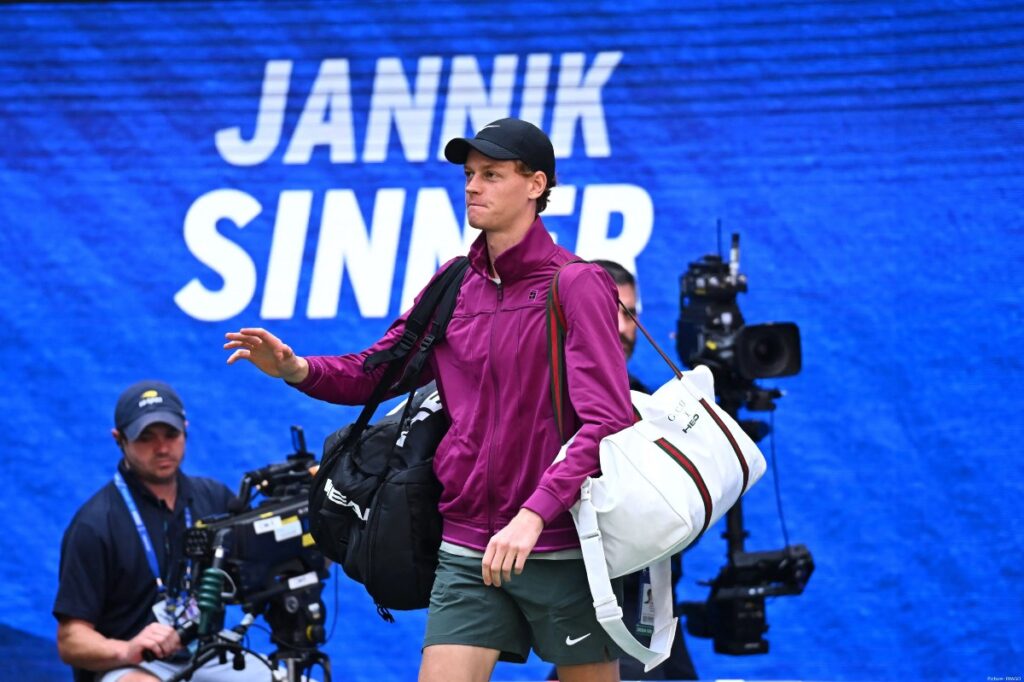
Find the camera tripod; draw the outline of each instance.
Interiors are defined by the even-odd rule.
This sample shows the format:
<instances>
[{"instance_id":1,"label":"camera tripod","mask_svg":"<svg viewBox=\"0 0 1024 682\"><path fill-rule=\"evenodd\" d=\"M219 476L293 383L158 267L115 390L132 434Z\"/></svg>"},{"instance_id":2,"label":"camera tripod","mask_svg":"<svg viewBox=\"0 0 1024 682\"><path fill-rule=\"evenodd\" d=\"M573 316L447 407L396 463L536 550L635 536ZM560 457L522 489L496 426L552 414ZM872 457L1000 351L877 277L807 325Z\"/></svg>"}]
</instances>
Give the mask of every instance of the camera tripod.
<instances>
[{"instance_id":1,"label":"camera tripod","mask_svg":"<svg viewBox=\"0 0 1024 682\"><path fill-rule=\"evenodd\" d=\"M206 665L217 664L226 664L231 656L234 669L241 671L248 665L266 665L268 672L268 680L275 682L303 682L303 671L309 670L314 666L319 666L324 673L323 682L331 682L330 663L328 656L315 647L297 648L285 645L278 648L267 659L243 647L241 641L252 619L251 615L247 615L242 624L230 630L224 630L201 644L186 667L167 680L168 682L190 681L194 674Z\"/></svg>"}]
</instances>

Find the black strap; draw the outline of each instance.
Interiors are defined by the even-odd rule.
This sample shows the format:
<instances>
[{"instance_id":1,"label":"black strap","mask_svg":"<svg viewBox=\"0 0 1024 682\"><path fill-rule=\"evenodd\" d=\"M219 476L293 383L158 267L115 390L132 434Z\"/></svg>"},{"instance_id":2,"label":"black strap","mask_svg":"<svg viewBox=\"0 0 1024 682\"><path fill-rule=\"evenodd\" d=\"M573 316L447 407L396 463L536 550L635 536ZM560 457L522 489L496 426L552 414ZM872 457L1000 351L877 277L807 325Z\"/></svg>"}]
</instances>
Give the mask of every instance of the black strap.
<instances>
[{"instance_id":1,"label":"black strap","mask_svg":"<svg viewBox=\"0 0 1024 682\"><path fill-rule=\"evenodd\" d=\"M414 388L414 383L421 372L429 355L431 348L445 337L446 330L455 308L463 274L468 266L467 260L452 265L450 270L457 271L452 273L452 281L445 286L439 303L428 333L422 338L418 349L408 363L397 388L403 390Z\"/></svg>"},{"instance_id":2,"label":"black strap","mask_svg":"<svg viewBox=\"0 0 1024 682\"><path fill-rule=\"evenodd\" d=\"M463 256L458 258L444 271L434 278L410 313L406 321L403 335L392 347L372 354L364 360L364 370L369 371L382 364L408 356L426 329L445 292L457 279L460 284L469 260Z\"/></svg>"},{"instance_id":3,"label":"black strap","mask_svg":"<svg viewBox=\"0 0 1024 682\"><path fill-rule=\"evenodd\" d=\"M433 279L407 318L403 335L391 347L372 354L364 361L364 369L368 371L387 362L387 368L346 437L346 444L355 443L369 424L376 409L386 396L397 389L406 390L404 385L415 381L430 349L437 340L443 337L446 326L452 315L461 283L469 264L468 257L459 257L443 272ZM415 347L421 336L420 349L415 357L424 356L414 374L406 370L405 359ZM430 334L422 336L428 325L431 324Z\"/></svg>"}]
</instances>

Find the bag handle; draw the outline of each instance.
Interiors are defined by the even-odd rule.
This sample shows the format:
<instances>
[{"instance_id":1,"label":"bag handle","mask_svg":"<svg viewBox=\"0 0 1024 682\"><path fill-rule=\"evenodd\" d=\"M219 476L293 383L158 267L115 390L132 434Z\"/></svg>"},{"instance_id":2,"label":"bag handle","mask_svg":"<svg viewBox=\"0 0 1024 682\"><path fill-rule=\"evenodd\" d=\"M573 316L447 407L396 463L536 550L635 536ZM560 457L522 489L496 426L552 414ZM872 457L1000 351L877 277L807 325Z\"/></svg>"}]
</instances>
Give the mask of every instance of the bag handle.
<instances>
[{"instance_id":1,"label":"bag handle","mask_svg":"<svg viewBox=\"0 0 1024 682\"><path fill-rule=\"evenodd\" d=\"M563 268L576 263L589 263L582 259L575 259L563 264L554 274L547 298L547 321L549 366L551 370L551 398L561 443L566 441L563 411L567 394L567 372L565 364L564 342L567 330L566 318L560 302L558 281ZM662 349L632 311L617 297L618 306L630 317L673 372L677 379L681 379L683 374L670 358Z\"/></svg>"},{"instance_id":2,"label":"bag handle","mask_svg":"<svg viewBox=\"0 0 1024 682\"><path fill-rule=\"evenodd\" d=\"M650 572L654 613L654 630L649 646L645 647L630 631L623 621L623 613L612 585L608 567L602 533L599 528L598 513L591 496L593 481L588 478L581 488L581 498L575 520L579 536L588 583L594 602L595 614L602 627L625 652L645 664L645 671L649 671L669 657L679 620L673 614L673 590L671 577L670 558L666 557L650 566Z\"/></svg>"},{"instance_id":3,"label":"bag handle","mask_svg":"<svg viewBox=\"0 0 1024 682\"><path fill-rule=\"evenodd\" d=\"M673 372L677 379L681 379L684 375L663 350L646 329L633 312L626 307L621 300L617 299L618 304L622 309L632 320L642 332L645 337L659 354L665 361Z\"/></svg>"}]
</instances>

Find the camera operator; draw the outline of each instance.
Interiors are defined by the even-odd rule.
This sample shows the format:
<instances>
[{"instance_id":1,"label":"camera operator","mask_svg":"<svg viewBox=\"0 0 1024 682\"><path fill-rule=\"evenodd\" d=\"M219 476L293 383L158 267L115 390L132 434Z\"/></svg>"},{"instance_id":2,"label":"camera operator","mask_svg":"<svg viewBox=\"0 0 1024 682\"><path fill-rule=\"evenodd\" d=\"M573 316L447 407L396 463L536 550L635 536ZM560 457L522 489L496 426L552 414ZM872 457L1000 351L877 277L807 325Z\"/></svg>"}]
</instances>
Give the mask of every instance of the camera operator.
<instances>
[{"instance_id":1,"label":"camera operator","mask_svg":"<svg viewBox=\"0 0 1024 682\"><path fill-rule=\"evenodd\" d=\"M140 682L166 679L187 666L190 656L174 626L185 607L184 582L189 576L183 553L183 535L194 519L227 511L232 494L225 485L210 479L186 476L179 468L184 457L187 423L183 404L177 393L164 382L148 380L133 384L122 393L115 407L113 437L122 455L111 480L79 508L65 532L62 542L58 589L52 613L58 619L57 642L60 658L72 667L75 681ZM270 680L270 670L260 661L247 655L245 671L235 672L230 663L199 668L194 680ZM146 651L158 660L144 661Z\"/></svg>"},{"instance_id":2,"label":"camera operator","mask_svg":"<svg viewBox=\"0 0 1024 682\"><path fill-rule=\"evenodd\" d=\"M633 658L625 657L619 662L622 679L651 680L694 680L698 678L686 646L681 626L677 631L669 659L648 673L644 673L643 665ZM623 577L624 585L623 613L625 622L638 634L637 627L641 625L644 618L644 605L640 595L649 595L650 584L644 573L640 572ZM637 289L635 276L618 263L606 260L594 260L593 263L601 266L610 274L617 287L619 299L630 312L637 315ZM618 312L618 325L620 341L627 360L631 359L637 338L637 326L633 319L620 308ZM673 557L672 566L673 586L682 578L682 553ZM649 389L630 372L629 377L631 390L650 393ZM653 619L653 610L648 614Z\"/></svg>"}]
</instances>

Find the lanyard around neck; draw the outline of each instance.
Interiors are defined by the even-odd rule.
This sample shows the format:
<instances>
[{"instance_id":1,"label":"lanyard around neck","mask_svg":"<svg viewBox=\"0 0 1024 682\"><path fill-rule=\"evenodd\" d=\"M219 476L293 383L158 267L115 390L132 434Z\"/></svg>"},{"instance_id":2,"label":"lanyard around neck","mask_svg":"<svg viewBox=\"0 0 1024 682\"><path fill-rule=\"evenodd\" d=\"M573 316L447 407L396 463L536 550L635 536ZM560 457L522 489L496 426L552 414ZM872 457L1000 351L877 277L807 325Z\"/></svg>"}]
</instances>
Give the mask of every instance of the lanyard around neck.
<instances>
[{"instance_id":1,"label":"lanyard around neck","mask_svg":"<svg viewBox=\"0 0 1024 682\"><path fill-rule=\"evenodd\" d=\"M167 590L162 579L156 554L151 540L130 490L118 470L114 476L114 481L131 515L136 527L137 532L142 543L148 563L155 578L158 594L163 595ZM190 510L187 505L184 510L186 528L191 527L192 523Z\"/></svg>"}]
</instances>

